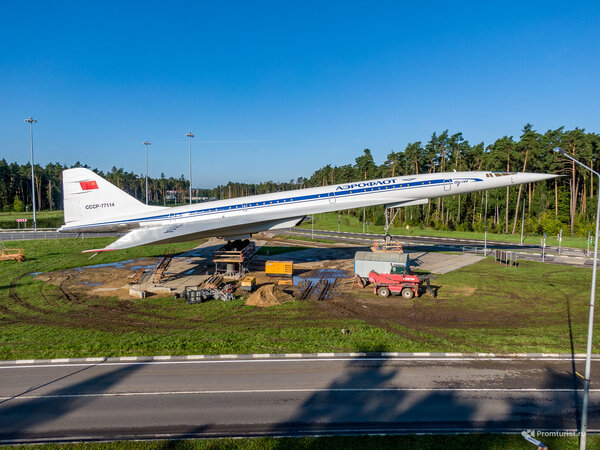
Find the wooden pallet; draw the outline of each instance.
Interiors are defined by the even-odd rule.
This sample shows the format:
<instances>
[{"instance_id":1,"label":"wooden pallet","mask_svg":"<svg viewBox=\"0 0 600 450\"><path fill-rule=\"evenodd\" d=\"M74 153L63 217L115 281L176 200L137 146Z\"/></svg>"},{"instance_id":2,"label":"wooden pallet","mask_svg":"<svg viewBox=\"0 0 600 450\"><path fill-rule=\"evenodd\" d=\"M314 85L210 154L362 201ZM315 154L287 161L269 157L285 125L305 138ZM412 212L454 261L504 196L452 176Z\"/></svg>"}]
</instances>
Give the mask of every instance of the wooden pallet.
<instances>
[{"instance_id":1,"label":"wooden pallet","mask_svg":"<svg viewBox=\"0 0 600 450\"><path fill-rule=\"evenodd\" d=\"M213 275L208 278L201 284L202 288L207 289L217 289L223 282L223 276L219 275Z\"/></svg>"},{"instance_id":2,"label":"wooden pallet","mask_svg":"<svg viewBox=\"0 0 600 450\"><path fill-rule=\"evenodd\" d=\"M158 265L154 272L152 276L152 283L156 284L162 282L165 275L165 272L169 266L172 260L172 256L164 256Z\"/></svg>"}]
</instances>

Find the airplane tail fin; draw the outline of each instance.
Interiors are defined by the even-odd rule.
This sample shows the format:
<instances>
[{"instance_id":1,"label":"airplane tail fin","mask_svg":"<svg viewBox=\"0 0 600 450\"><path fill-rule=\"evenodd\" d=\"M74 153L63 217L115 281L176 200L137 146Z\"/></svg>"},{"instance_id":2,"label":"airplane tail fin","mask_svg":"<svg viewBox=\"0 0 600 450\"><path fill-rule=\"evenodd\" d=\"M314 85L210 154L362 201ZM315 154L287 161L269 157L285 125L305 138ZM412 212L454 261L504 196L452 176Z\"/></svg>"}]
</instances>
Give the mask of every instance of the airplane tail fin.
<instances>
[{"instance_id":1,"label":"airplane tail fin","mask_svg":"<svg viewBox=\"0 0 600 450\"><path fill-rule=\"evenodd\" d=\"M92 223L121 217L136 213L148 211L161 208L145 205L139 201L90 170L85 168L74 168L63 171L63 181L64 217L66 225L76 223Z\"/></svg>"}]
</instances>

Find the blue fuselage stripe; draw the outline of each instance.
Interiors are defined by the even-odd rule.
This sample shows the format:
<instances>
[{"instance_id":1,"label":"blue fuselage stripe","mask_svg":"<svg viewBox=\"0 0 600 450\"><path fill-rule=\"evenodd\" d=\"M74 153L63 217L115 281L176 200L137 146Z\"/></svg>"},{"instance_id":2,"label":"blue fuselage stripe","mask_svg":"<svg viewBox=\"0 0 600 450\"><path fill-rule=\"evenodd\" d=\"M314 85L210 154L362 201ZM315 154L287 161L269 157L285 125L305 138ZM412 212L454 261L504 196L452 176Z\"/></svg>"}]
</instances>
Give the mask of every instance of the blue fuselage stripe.
<instances>
[{"instance_id":1,"label":"blue fuselage stripe","mask_svg":"<svg viewBox=\"0 0 600 450\"><path fill-rule=\"evenodd\" d=\"M362 188L344 190L339 192L333 191L328 193L314 194L266 201L245 202L232 205L181 212L148 217L114 221L78 226L74 228L87 228L128 223L157 221L187 218L198 216L206 216L220 213L226 211L237 211L241 210L245 211L251 209L256 210L284 204L295 204L308 201L316 200L324 200L330 198L344 198L366 193L375 193L383 191L394 191L429 187L435 185L452 182L450 179L437 179L428 181L408 182ZM478 178L471 178L475 181L483 181Z\"/></svg>"}]
</instances>

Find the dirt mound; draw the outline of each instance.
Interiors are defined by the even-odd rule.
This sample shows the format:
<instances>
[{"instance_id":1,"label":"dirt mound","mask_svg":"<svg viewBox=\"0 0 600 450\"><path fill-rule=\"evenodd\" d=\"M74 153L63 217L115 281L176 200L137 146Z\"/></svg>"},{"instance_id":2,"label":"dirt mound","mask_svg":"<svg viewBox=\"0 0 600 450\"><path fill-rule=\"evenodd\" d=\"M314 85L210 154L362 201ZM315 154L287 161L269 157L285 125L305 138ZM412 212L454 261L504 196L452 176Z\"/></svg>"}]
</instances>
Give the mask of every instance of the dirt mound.
<instances>
[{"instance_id":1,"label":"dirt mound","mask_svg":"<svg viewBox=\"0 0 600 450\"><path fill-rule=\"evenodd\" d=\"M267 307L274 306L293 300L293 296L283 291L273 284L268 284L261 287L247 298L245 304L251 306Z\"/></svg>"}]
</instances>

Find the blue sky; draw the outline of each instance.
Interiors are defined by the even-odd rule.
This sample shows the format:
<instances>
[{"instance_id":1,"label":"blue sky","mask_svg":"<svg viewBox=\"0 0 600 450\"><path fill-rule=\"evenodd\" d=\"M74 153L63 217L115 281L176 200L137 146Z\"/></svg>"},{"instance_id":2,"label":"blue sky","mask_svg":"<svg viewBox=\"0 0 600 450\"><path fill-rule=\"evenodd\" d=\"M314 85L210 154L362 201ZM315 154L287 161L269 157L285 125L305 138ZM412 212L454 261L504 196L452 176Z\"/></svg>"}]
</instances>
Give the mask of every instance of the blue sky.
<instances>
[{"instance_id":1,"label":"blue sky","mask_svg":"<svg viewBox=\"0 0 600 450\"><path fill-rule=\"evenodd\" d=\"M391 150L400 150L414 140L426 141L433 131L462 131L469 141L489 143L504 135L518 136L524 124L531 121L540 132L563 125L598 132L600 120L600 2L403 2L344 1L145 2L5 1L0 3L0 158L23 163L28 160L29 136L24 119L30 115L39 120L35 127L36 162L84 163L107 171L114 165L139 173L144 172L144 140L151 140L150 176L188 174L186 131L195 133L193 144L194 186L209 187L232 180L252 182L270 179L281 181L308 175L325 164L348 164L367 147L380 163Z\"/></svg>"}]
</instances>

